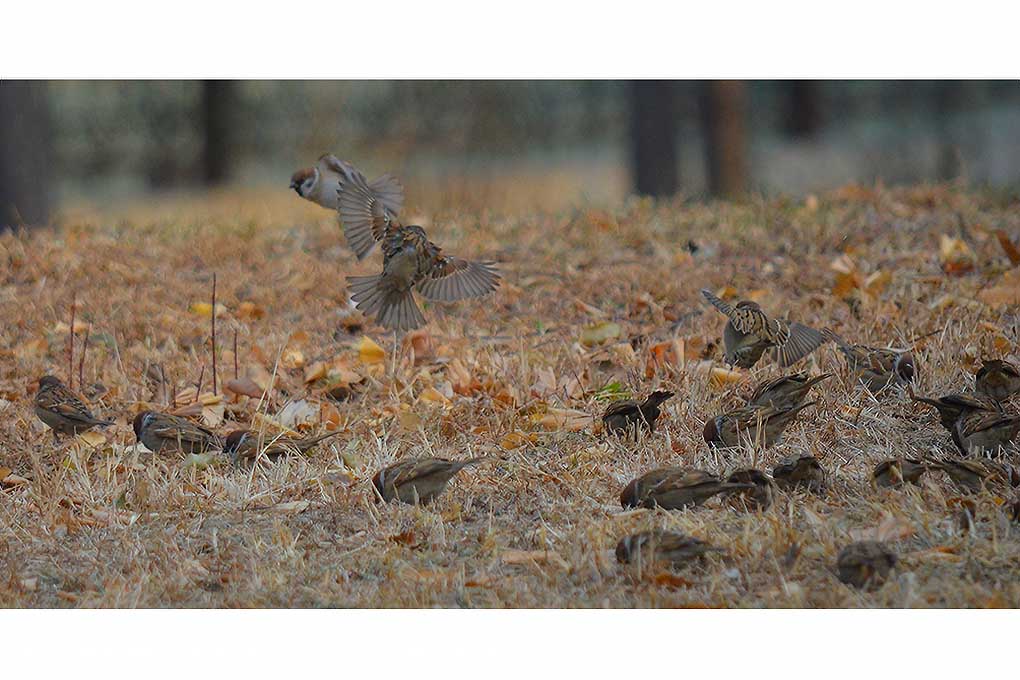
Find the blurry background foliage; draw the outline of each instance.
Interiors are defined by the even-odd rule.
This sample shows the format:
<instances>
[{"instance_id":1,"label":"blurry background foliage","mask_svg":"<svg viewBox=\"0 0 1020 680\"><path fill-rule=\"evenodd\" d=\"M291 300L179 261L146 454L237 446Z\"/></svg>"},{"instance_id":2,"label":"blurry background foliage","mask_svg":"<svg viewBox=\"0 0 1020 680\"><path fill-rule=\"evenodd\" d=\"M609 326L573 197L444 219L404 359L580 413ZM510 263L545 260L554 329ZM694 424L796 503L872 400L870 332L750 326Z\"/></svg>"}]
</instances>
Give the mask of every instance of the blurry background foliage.
<instances>
[{"instance_id":1,"label":"blurry background foliage","mask_svg":"<svg viewBox=\"0 0 1020 680\"><path fill-rule=\"evenodd\" d=\"M45 222L64 203L84 200L101 202L143 197L151 192L203 190L218 185L286 187L290 172L329 150L372 173L394 171L409 185L446 186L468 178L497 182L556 177L554 198L536 196L532 208L585 203L613 204L633 192L652 195L737 196L751 192L801 194L855 181L896 183L954 180L1015 190L1020 184L1020 87L1014 82L828 82L420 81L298 82L232 81L7 83L0 85L0 205L4 224ZM57 180L40 186L39 175Z\"/></svg>"}]
</instances>

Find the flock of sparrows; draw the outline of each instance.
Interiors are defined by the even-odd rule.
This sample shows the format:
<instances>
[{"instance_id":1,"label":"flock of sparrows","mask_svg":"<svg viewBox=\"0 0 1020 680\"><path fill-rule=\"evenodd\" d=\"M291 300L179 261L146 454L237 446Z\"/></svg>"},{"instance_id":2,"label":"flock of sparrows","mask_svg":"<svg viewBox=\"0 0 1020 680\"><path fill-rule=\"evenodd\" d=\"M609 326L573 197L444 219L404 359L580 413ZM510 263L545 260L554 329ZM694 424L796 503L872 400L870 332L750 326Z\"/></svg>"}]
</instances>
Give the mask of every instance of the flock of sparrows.
<instances>
[{"instance_id":1,"label":"flock of sparrows","mask_svg":"<svg viewBox=\"0 0 1020 680\"><path fill-rule=\"evenodd\" d=\"M1020 471L997 458L1020 434L1020 416L1009 400L1020 392L1020 368L1005 360L986 361L976 376L975 391L931 399L914 395L911 385L918 369L912 353L850 344L828 329L817 330L791 320L770 317L756 302L742 301L732 305L705 289L704 298L727 317L723 337L726 363L747 369L756 365L766 352L780 367L789 367L830 341L845 358L849 374L875 394L906 385L913 400L935 407L961 455L943 460L890 459L879 464L872 473L875 486L893 488L916 482L929 470L942 470L965 492L992 490L1003 494L1020 484ZM485 295L496 289L500 278L492 262L474 262L444 255L419 226L401 224L397 218L404 201L402 185L388 174L369 182L353 165L325 154L314 167L295 172L290 185L301 197L337 212L347 241L360 260L380 241L384 267L379 275L347 277L352 300L361 311L391 330L409 330L426 323L411 291L416 291L427 299L448 302ZM828 486L827 473L812 454L785 458L768 473L754 468L739 468L726 476L680 466L654 469L627 483L618 500L624 508L686 509L722 494L734 509L764 511L773 504L777 489L822 493ZM702 433L708 446L768 448L776 444L800 412L816 403L806 401L811 388L832 376L792 373L760 383L743 406L707 419ZM201 453L220 450L236 462L305 452L339 433L299 438L272 436L249 430L235 430L225 437L182 416L145 410L134 416L132 427L137 441L153 452ZM487 460L483 457L458 461L435 458L405 459L376 472L371 482L379 500L419 504L433 501L461 469ZM33 406L38 417L58 435L75 435L114 423L94 416L81 398L55 376L41 377ZM717 550L699 539L672 532L649 531L622 537L615 552L620 563L663 562L679 565ZM876 585L886 578L897 559L883 544L865 541L847 546L837 557L837 573L842 581L858 586ZM675 392L655 391L642 401L625 400L612 403L601 417L606 432L638 439L642 431L653 433L663 405Z\"/></svg>"}]
</instances>

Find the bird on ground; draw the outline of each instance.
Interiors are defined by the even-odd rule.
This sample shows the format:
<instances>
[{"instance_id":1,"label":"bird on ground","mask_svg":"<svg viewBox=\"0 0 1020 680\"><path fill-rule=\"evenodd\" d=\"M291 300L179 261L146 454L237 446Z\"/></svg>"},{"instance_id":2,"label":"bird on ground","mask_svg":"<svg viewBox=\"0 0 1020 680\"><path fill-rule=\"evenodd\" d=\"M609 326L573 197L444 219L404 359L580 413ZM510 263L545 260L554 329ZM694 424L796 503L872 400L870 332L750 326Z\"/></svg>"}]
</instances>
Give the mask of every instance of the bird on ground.
<instances>
[{"instance_id":1,"label":"bird on ground","mask_svg":"<svg viewBox=\"0 0 1020 680\"><path fill-rule=\"evenodd\" d=\"M384 257L382 274L368 276L347 276L347 282L351 297L358 309L367 316L374 316L380 325L393 330L412 330L424 324L425 320L413 296L413 289L427 299L442 302L453 302L486 295L498 288L500 277L493 261L476 262L442 254L442 249L428 239L426 232L419 225L402 226L389 212L361 176L353 175L341 182L339 190L339 213L349 241L356 250L362 244L380 242Z\"/></svg>"},{"instance_id":2,"label":"bird on ground","mask_svg":"<svg viewBox=\"0 0 1020 680\"><path fill-rule=\"evenodd\" d=\"M454 461L438 458L412 459L401 461L379 471L373 478L373 485L384 502L396 500L409 504L423 504L431 502L445 489L448 482L464 468L486 460L485 456L461 461Z\"/></svg>"},{"instance_id":3,"label":"bird on ground","mask_svg":"<svg viewBox=\"0 0 1020 680\"><path fill-rule=\"evenodd\" d=\"M653 470L631 481L620 494L621 507L628 508L642 507L647 508L659 507L668 510L680 509L700 505L717 494L753 488L754 484L724 482L716 475L703 471L680 467L667 467Z\"/></svg>"},{"instance_id":4,"label":"bird on ground","mask_svg":"<svg viewBox=\"0 0 1020 680\"><path fill-rule=\"evenodd\" d=\"M629 564L650 565L656 563L664 563L674 566L683 566L711 552L725 552L725 550L715 547L704 541L681 533L658 530L652 530L629 535L624 537L618 542L615 553L619 564Z\"/></svg>"},{"instance_id":5,"label":"bird on ground","mask_svg":"<svg viewBox=\"0 0 1020 680\"><path fill-rule=\"evenodd\" d=\"M859 541L846 546L841 550L837 557L837 571L840 582L859 588L871 588L878 587L887 580L889 575L897 563L897 556L883 543L876 541Z\"/></svg>"},{"instance_id":6,"label":"bird on ground","mask_svg":"<svg viewBox=\"0 0 1020 680\"><path fill-rule=\"evenodd\" d=\"M617 401L609 405L603 416L603 423L606 431L618 435L637 435L638 428L643 428L654 434L656 422L660 414L660 407L663 402L675 395L670 391L654 391L644 401L630 400Z\"/></svg>"},{"instance_id":7,"label":"bird on ground","mask_svg":"<svg viewBox=\"0 0 1020 680\"><path fill-rule=\"evenodd\" d=\"M822 332L827 340L833 342L844 355L850 373L875 395L889 386L902 386L914 381L917 371L915 359L910 351L899 351L856 344L850 344L830 329L826 328Z\"/></svg>"},{"instance_id":8,"label":"bird on ground","mask_svg":"<svg viewBox=\"0 0 1020 680\"><path fill-rule=\"evenodd\" d=\"M987 396L980 394L954 393L935 399L917 396L912 389L908 389L910 396L913 401L926 404L937 409L942 426L947 430L952 432L958 420L963 416L978 412L995 413L1001 411L998 403Z\"/></svg>"},{"instance_id":9,"label":"bird on ground","mask_svg":"<svg viewBox=\"0 0 1020 680\"><path fill-rule=\"evenodd\" d=\"M38 380L39 387L33 402L35 414L41 421L52 429L55 439L60 435L77 435L95 428L112 425L113 421L104 420L96 418L78 395L64 384L60 379L52 375L45 375Z\"/></svg>"},{"instance_id":10,"label":"bird on ground","mask_svg":"<svg viewBox=\"0 0 1020 680\"><path fill-rule=\"evenodd\" d=\"M779 409L789 409L800 405L814 385L830 377L828 373L810 377L805 373L796 373L779 377L759 384L748 401L748 406L773 406Z\"/></svg>"},{"instance_id":11,"label":"bird on ground","mask_svg":"<svg viewBox=\"0 0 1020 680\"><path fill-rule=\"evenodd\" d=\"M975 376L975 390L997 401L1004 401L1015 395L1020 393L1020 367L1008 360L985 360Z\"/></svg>"},{"instance_id":12,"label":"bird on ground","mask_svg":"<svg viewBox=\"0 0 1020 680\"><path fill-rule=\"evenodd\" d=\"M961 491L968 493L979 493L985 490L998 494L1008 493L1009 489L1020 486L1020 471L1009 464L982 458L972 459L950 458L945 460L932 462L929 467L945 472Z\"/></svg>"},{"instance_id":13,"label":"bird on ground","mask_svg":"<svg viewBox=\"0 0 1020 680\"><path fill-rule=\"evenodd\" d=\"M726 362L741 368L751 368L757 363L766 349L770 349L772 358L783 367L788 367L815 351L825 340L820 332L802 324L784 319L771 319L756 302L740 301L732 306L708 290L701 290L702 294L708 301L728 318L723 335Z\"/></svg>"},{"instance_id":14,"label":"bird on ground","mask_svg":"<svg viewBox=\"0 0 1020 680\"><path fill-rule=\"evenodd\" d=\"M1020 413L1005 410L987 411L971 411L959 417L951 430L954 442L963 455L998 455L1010 446L1020 432Z\"/></svg>"},{"instance_id":15,"label":"bird on ground","mask_svg":"<svg viewBox=\"0 0 1020 680\"><path fill-rule=\"evenodd\" d=\"M177 451L189 454L202 453L207 451L223 449L223 440L218 435L208 428L198 425L183 417L151 411L142 411L135 416L132 425L137 440L154 453Z\"/></svg>"},{"instance_id":16,"label":"bird on ground","mask_svg":"<svg viewBox=\"0 0 1020 680\"><path fill-rule=\"evenodd\" d=\"M292 453L305 453L321 442L340 434L339 430L320 435L303 438L295 438L279 435L264 435L261 442L258 433L247 430L237 430L227 434L223 451L235 462L242 460L251 460L257 458L260 453L268 457L276 457Z\"/></svg>"},{"instance_id":17,"label":"bird on ground","mask_svg":"<svg viewBox=\"0 0 1020 680\"><path fill-rule=\"evenodd\" d=\"M827 488L827 476L820 463L815 456L808 454L788 456L773 468L772 476L779 488L787 491L791 491L801 488L813 493L821 493Z\"/></svg>"},{"instance_id":18,"label":"bird on ground","mask_svg":"<svg viewBox=\"0 0 1020 680\"><path fill-rule=\"evenodd\" d=\"M915 459L891 459L880 462L873 470L872 479L876 487L885 488L901 488L905 483L918 484L922 475L928 470L928 464L923 461Z\"/></svg>"},{"instance_id":19,"label":"bird on ground","mask_svg":"<svg viewBox=\"0 0 1020 680\"><path fill-rule=\"evenodd\" d=\"M774 482L768 475L761 471L753 468L747 468L735 471L726 478L727 483L750 484L752 488L736 491L729 495L728 502L731 507L755 511L765 511L772 505L774 498Z\"/></svg>"},{"instance_id":20,"label":"bird on ground","mask_svg":"<svg viewBox=\"0 0 1020 680\"><path fill-rule=\"evenodd\" d=\"M705 441L712 446L720 448L737 447L746 444L756 447L767 448L777 444L787 427L795 418L800 411L815 404L815 402L807 402L788 408L779 408L775 406L748 406L736 409L710 419L705 424L703 434Z\"/></svg>"}]
</instances>

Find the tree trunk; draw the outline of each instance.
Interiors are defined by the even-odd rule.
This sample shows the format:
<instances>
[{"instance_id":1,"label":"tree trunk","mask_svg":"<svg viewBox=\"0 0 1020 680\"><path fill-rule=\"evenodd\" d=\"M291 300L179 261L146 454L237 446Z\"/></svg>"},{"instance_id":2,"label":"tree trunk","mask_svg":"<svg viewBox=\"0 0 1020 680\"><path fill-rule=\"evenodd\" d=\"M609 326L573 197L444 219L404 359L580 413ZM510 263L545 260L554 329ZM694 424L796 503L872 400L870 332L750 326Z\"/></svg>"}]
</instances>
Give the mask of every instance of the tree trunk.
<instances>
[{"instance_id":1,"label":"tree trunk","mask_svg":"<svg viewBox=\"0 0 1020 680\"><path fill-rule=\"evenodd\" d=\"M0 229L45 224L50 218L56 174L53 166L52 131L46 82L7 81L0 84Z\"/></svg>"},{"instance_id":2,"label":"tree trunk","mask_svg":"<svg viewBox=\"0 0 1020 680\"><path fill-rule=\"evenodd\" d=\"M817 81L803 80L796 80L785 83L787 104L786 131L789 136L795 138L806 138L815 135L821 127L821 114L819 98L819 85Z\"/></svg>"},{"instance_id":3,"label":"tree trunk","mask_svg":"<svg viewBox=\"0 0 1020 680\"><path fill-rule=\"evenodd\" d=\"M704 84L702 108L709 190L712 195L734 197L747 192L748 174L746 152L747 141L746 128L746 85L739 81L711 81Z\"/></svg>"},{"instance_id":4,"label":"tree trunk","mask_svg":"<svg viewBox=\"0 0 1020 680\"><path fill-rule=\"evenodd\" d=\"M229 178L232 152L231 125L235 83L227 80L211 80L202 82L203 132L203 182L209 186L221 184Z\"/></svg>"},{"instance_id":5,"label":"tree trunk","mask_svg":"<svg viewBox=\"0 0 1020 680\"><path fill-rule=\"evenodd\" d=\"M631 139L634 185L638 194L656 196L669 196L677 191L679 181L677 161L674 85L671 81L636 81L631 84L631 114L632 118Z\"/></svg>"}]
</instances>

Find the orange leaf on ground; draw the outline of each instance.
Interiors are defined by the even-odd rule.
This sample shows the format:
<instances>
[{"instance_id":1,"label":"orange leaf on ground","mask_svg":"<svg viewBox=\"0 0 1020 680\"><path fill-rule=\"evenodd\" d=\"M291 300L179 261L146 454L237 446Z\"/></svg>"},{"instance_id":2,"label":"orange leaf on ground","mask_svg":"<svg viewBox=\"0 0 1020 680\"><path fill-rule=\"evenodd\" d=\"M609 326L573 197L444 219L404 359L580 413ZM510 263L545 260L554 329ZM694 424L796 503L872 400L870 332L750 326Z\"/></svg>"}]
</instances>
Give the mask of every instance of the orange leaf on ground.
<instances>
[{"instance_id":1,"label":"orange leaf on ground","mask_svg":"<svg viewBox=\"0 0 1020 680\"><path fill-rule=\"evenodd\" d=\"M380 346L367 336L363 336L357 347L361 361L367 364L379 364L385 361L385 352Z\"/></svg>"},{"instance_id":2,"label":"orange leaf on ground","mask_svg":"<svg viewBox=\"0 0 1020 680\"><path fill-rule=\"evenodd\" d=\"M1002 230L995 230L995 234L1001 246L1005 252L1011 263L1014 266L1020 264L1020 252L1014 244L1006 232Z\"/></svg>"}]
</instances>

